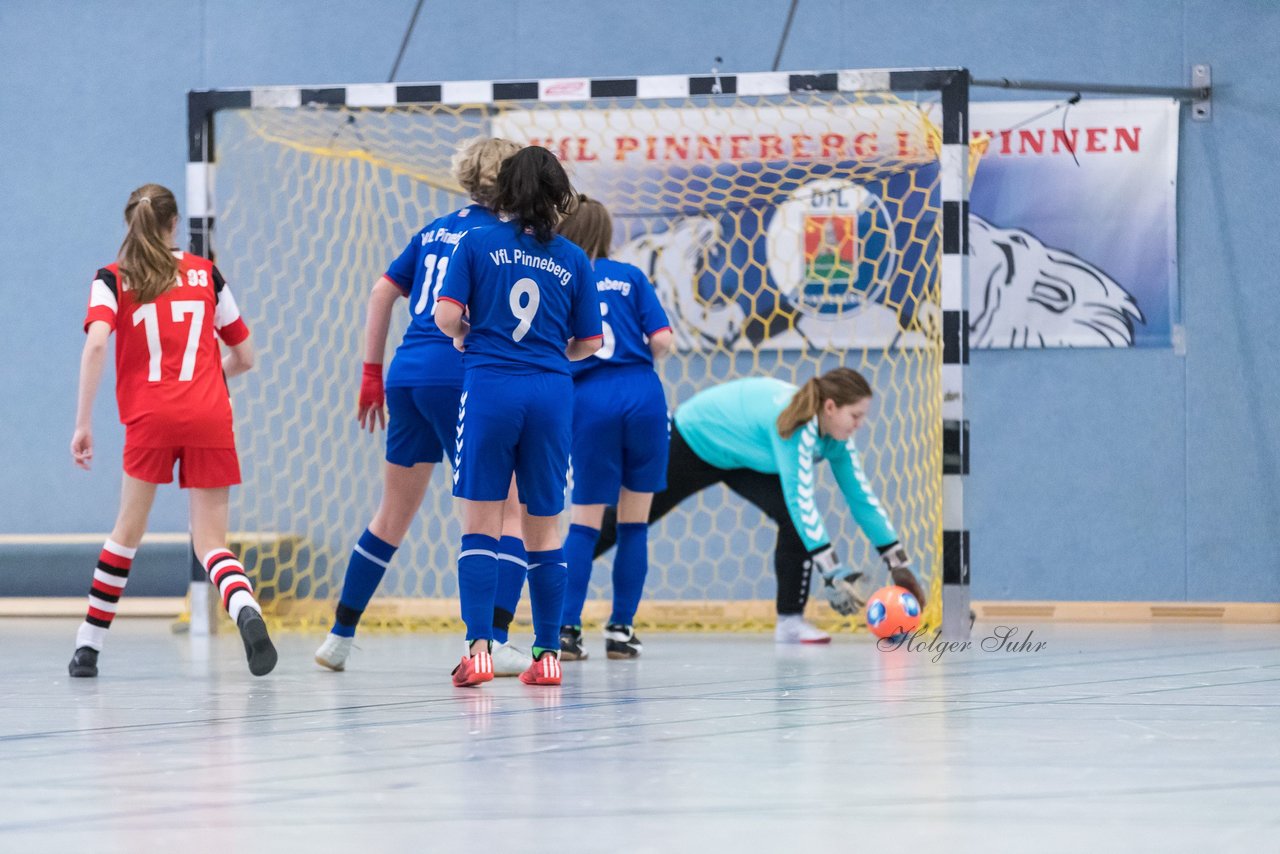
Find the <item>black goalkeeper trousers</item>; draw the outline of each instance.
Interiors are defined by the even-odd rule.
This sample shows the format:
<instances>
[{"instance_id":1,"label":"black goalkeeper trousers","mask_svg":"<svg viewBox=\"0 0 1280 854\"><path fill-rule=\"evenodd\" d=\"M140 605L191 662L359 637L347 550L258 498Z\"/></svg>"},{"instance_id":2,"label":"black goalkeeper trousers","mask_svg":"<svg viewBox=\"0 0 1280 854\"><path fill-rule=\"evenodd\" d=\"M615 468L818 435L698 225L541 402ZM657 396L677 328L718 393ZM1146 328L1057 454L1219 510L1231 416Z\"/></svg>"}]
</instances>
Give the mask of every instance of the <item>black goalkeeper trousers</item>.
<instances>
[{"instance_id":1,"label":"black goalkeeper trousers","mask_svg":"<svg viewBox=\"0 0 1280 854\"><path fill-rule=\"evenodd\" d=\"M706 462L694 452L673 425L671 435L666 491L655 495L649 519L651 524L664 516L687 498L715 484L722 484L755 506L776 523L778 530L774 558L777 581L777 614L782 615L802 614L808 598L810 583L810 551L805 546L790 517L779 476L746 469L721 469ZM610 506L606 510L595 554L597 558L616 543L616 509Z\"/></svg>"}]
</instances>

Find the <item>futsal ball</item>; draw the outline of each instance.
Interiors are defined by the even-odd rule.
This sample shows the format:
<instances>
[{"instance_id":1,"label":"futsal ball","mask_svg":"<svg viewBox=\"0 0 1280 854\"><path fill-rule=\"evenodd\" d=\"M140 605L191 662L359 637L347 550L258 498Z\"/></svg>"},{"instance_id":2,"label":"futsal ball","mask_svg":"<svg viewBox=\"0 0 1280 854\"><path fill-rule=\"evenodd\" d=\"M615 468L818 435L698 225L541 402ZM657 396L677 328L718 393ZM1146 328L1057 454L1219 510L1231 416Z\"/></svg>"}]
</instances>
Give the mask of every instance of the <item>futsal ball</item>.
<instances>
[{"instance_id":1,"label":"futsal ball","mask_svg":"<svg viewBox=\"0 0 1280 854\"><path fill-rule=\"evenodd\" d=\"M919 626L921 610L918 600L905 588L897 586L887 586L876 591L868 601L866 609L866 622L870 631L879 638L885 638L900 634L907 634L916 630Z\"/></svg>"}]
</instances>

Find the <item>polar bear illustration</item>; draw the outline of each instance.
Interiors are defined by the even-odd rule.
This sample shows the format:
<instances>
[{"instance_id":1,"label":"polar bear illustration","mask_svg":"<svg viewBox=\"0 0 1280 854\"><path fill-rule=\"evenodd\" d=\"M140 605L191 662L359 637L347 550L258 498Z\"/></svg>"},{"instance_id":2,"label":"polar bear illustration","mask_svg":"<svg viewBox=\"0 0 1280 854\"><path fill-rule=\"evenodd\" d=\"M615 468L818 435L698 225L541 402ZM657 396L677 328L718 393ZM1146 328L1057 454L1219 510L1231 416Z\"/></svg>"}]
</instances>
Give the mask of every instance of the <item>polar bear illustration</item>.
<instances>
[{"instance_id":1,"label":"polar bear illustration","mask_svg":"<svg viewBox=\"0 0 1280 854\"><path fill-rule=\"evenodd\" d=\"M1134 298L1117 282L1093 264L1065 250L1050 247L1025 229L997 227L976 215L970 215L970 345L974 348L1031 348L1073 346L1133 346L1135 325L1146 321ZM678 219L665 230L631 239L614 252L615 259L636 265L650 277L671 317L680 348L733 347L742 336L755 293L776 288L733 270L735 288L708 288L707 283L721 280L716 271L725 254L721 223L709 215ZM760 319L756 325L774 348L884 346L895 339L900 318L887 306L868 305L858 317L825 319L805 316L787 304L786 298L774 293L773 317ZM911 326L936 331L937 307L922 303ZM763 267L755 264L755 279L767 278Z\"/></svg>"}]
</instances>

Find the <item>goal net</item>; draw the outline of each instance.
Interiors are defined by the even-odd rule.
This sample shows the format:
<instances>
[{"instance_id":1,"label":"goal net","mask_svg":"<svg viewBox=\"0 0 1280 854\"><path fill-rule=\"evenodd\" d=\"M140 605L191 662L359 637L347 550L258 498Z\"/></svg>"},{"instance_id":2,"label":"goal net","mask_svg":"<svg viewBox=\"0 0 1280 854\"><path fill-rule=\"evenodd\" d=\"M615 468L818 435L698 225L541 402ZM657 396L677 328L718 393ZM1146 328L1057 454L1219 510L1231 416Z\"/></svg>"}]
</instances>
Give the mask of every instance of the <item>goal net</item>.
<instances>
[{"instance_id":1,"label":"goal net","mask_svg":"<svg viewBox=\"0 0 1280 854\"><path fill-rule=\"evenodd\" d=\"M468 203L449 173L450 157L465 139L491 135L548 146L562 158L578 190L604 201L615 218L613 257L635 264L653 279L676 333L677 351L660 366L671 409L706 387L741 376L773 376L796 384L841 364L863 372L876 390L870 423L855 437L866 476L932 592L927 621L937 622L941 578L943 453L941 273L943 266L942 142L937 94L830 85L836 75L814 77L816 92L790 78L786 91L752 93L745 74L670 91L669 78L641 78L602 96L575 95L575 84L607 91L600 81L544 81L504 99L500 84L450 99L437 87L348 87L330 90L260 89L215 112L202 158L217 168L196 187L210 202L201 222L217 222L205 238L237 296L259 351L257 370L231 383L244 484L233 493L232 529L250 532L239 545L267 614L290 621L329 620L351 547L377 507L382 483L383 437L360 432L355 416L367 298L372 285L413 234L429 220ZM651 531L650 570L638 624L682 628L753 628L773 623L773 525L740 498L717 486L686 502ZM446 472L441 472L361 625L452 625L456 619L458 522ZM822 473L818 499L834 543L845 560L880 583L885 576L875 551L856 528L829 473ZM587 621L607 614L611 555L597 561L587 608ZM861 618L839 619L816 594L809 615L830 629L850 628ZM408 315L403 301L397 307L387 352L389 360Z\"/></svg>"}]
</instances>

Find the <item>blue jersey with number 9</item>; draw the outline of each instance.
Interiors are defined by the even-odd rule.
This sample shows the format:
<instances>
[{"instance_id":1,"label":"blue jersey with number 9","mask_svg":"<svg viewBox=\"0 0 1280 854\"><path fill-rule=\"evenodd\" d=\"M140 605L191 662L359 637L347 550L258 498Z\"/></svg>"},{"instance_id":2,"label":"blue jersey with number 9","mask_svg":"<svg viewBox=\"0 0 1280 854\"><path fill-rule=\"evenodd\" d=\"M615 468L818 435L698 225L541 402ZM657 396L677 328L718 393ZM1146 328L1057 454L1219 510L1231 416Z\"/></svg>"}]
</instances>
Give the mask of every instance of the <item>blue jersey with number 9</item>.
<instances>
[{"instance_id":1,"label":"blue jersey with number 9","mask_svg":"<svg viewBox=\"0 0 1280 854\"><path fill-rule=\"evenodd\" d=\"M474 204L434 220L416 233L404 250L391 264L384 275L408 297L410 322L388 370L386 387L419 387L433 385L454 385L460 387L462 383L461 355L453 348L451 340L440 331L433 319L434 303L444 279L451 256L461 236L470 229L494 224L500 221L488 208Z\"/></svg>"},{"instance_id":2,"label":"blue jersey with number 9","mask_svg":"<svg viewBox=\"0 0 1280 854\"><path fill-rule=\"evenodd\" d=\"M467 337L463 365L468 370L483 368L509 373L570 372L565 346L570 338L585 340L602 336L601 316L592 268L583 250L560 235L543 244L513 221L469 231L458 243L437 299L455 302L468 310L471 330Z\"/></svg>"}]
</instances>

